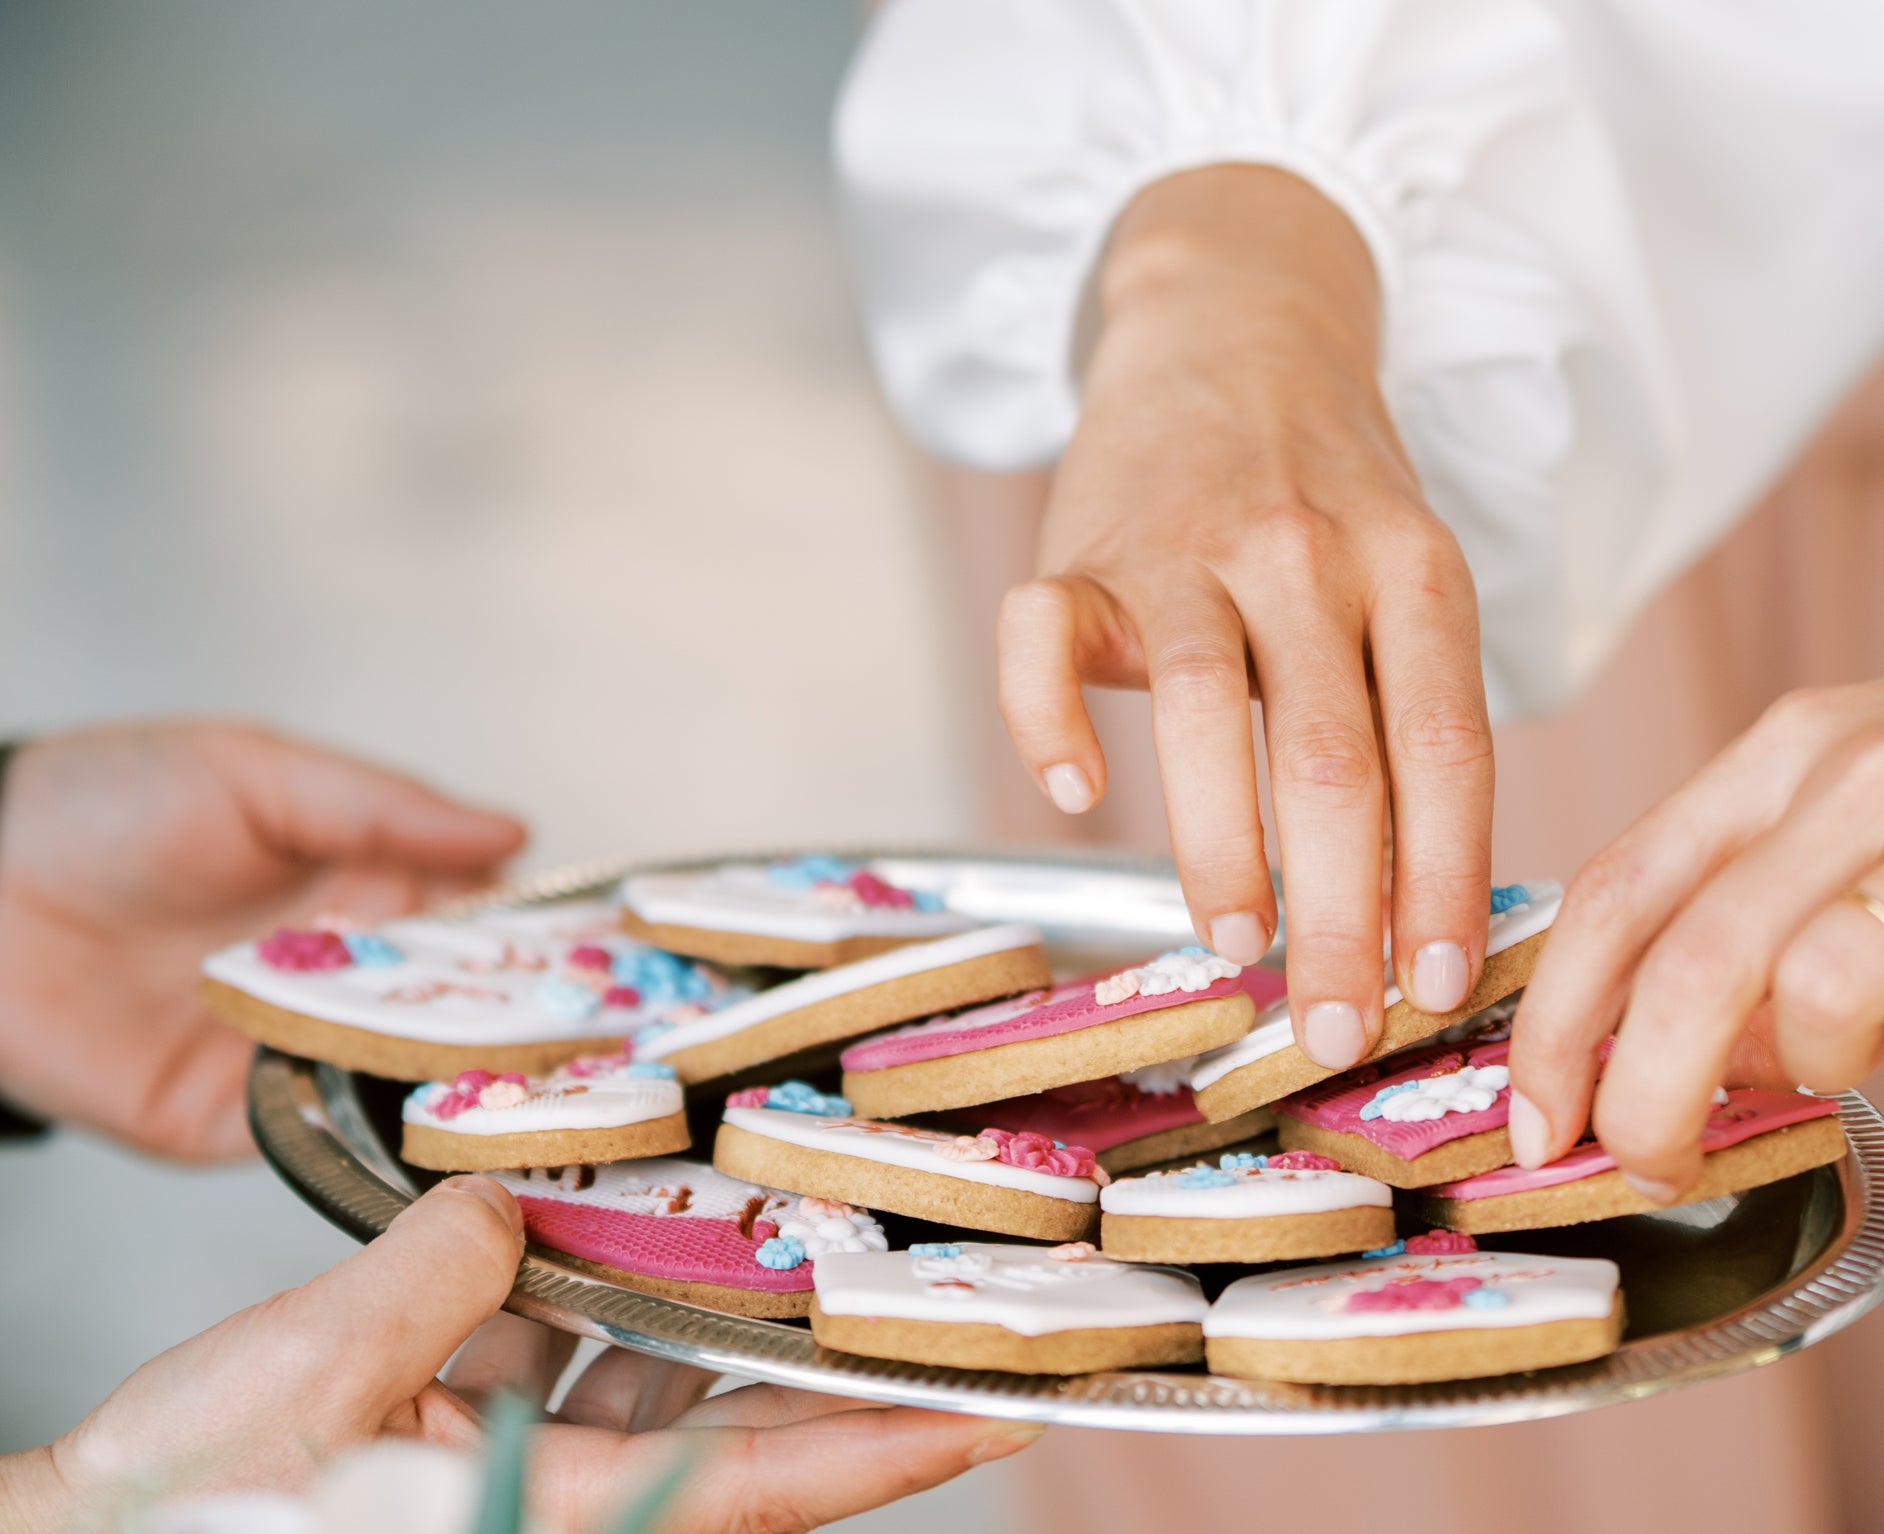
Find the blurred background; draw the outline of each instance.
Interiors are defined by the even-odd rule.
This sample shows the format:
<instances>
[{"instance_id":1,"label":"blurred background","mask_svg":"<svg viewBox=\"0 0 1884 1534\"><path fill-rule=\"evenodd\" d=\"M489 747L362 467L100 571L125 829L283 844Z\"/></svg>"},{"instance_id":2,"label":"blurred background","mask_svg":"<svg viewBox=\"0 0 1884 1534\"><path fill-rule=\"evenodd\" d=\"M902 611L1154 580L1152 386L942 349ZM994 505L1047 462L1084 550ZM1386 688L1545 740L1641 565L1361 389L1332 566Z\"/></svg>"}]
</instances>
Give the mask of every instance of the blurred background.
<instances>
[{"instance_id":1,"label":"blurred background","mask_svg":"<svg viewBox=\"0 0 1884 1534\"><path fill-rule=\"evenodd\" d=\"M850 0L577 3L544 13L495 1L63 3L0 6L0 735L172 709L246 713L398 763L534 821L533 862L780 844L955 840L967 829L957 636L908 464L876 397L851 309L827 168L827 120L860 15ZM65 1133L40 1147L0 1152L0 1453L55 1435L154 1351L338 1258L350 1247L259 1167L174 1171ZM1000 1527L995 1475L879 1516L904 1528Z\"/></svg>"}]
</instances>

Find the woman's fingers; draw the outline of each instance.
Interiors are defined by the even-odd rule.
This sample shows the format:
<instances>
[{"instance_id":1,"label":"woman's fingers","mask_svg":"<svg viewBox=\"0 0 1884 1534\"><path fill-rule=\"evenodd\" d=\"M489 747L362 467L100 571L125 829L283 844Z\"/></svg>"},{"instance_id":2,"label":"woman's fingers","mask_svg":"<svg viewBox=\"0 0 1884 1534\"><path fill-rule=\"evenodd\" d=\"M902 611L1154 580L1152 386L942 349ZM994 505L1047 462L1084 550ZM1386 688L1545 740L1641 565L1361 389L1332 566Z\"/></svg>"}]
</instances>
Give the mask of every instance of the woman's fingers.
<instances>
[{"instance_id":1,"label":"woman's fingers","mask_svg":"<svg viewBox=\"0 0 1884 1534\"><path fill-rule=\"evenodd\" d=\"M1248 647L1241 616L1221 586L1201 584L1151 593L1139 608L1151 696L1153 734L1162 779L1173 855L1196 931L1215 952L1237 964L1254 964L1267 949L1276 929L1275 899L1265 854L1258 804Z\"/></svg>"},{"instance_id":2,"label":"woman's fingers","mask_svg":"<svg viewBox=\"0 0 1884 1534\"><path fill-rule=\"evenodd\" d=\"M520 1396L540 1408L546 1404L575 1350L575 1336L501 1311L477 1329L459 1350L442 1377L443 1383L479 1412L485 1410L492 1395L500 1391Z\"/></svg>"},{"instance_id":3,"label":"woman's fingers","mask_svg":"<svg viewBox=\"0 0 1884 1534\"><path fill-rule=\"evenodd\" d=\"M1629 1179L1649 1197L1670 1200L1693 1183L1700 1170L1699 1136L1731 1051L1748 1018L1767 996L1781 954L1810 919L1884 860L1884 730L1857 736L1827 757L1774 829L1755 839L1713 876L1656 940L1642 960L1596 1105L1596 1131Z\"/></svg>"},{"instance_id":4,"label":"woman's fingers","mask_svg":"<svg viewBox=\"0 0 1884 1534\"><path fill-rule=\"evenodd\" d=\"M1105 758L1082 697L1082 681L1100 685L1132 685L1143 678L1133 637L1110 595L1096 583L1079 576L1032 580L1007 591L997 621L998 703L1018 754L1035 780L1063 812L1078 814L1092 807L1105 792Z\"/></svg>"},{"instance_id":5,"label":"woman's fingers","mask_svg":"<svg viewBox=\"0 0 1884 1534\"><path fill-rule=\"evenodd\" d=\"M1597 1076L1600 1046L1620 1022L1639 961L1660 933L1714 869L1777 813L1770 761L1744 739L1653 809L1587 865L1570 886L1542 957L1520 1003L1511 1046L1511 1139L1519 1165L1534 1168L1563 1155L1585 1131Z\"/></svg>"},{"instance_id":6,"label":"woman's fingers","mask_svg":"<svg viewBox=\"0 0 1884 1534\"><path fill-rule=\"evenodd\" d=\"M1380 586L1370 627L1370 643L1391 795L1393 846L1393 954L1397 981L1414 1006L1429 1013L1448 1013L1463 1003L1482 967L1489 910L1494 773L1493 744L1481 675L1476 600L1470 575L1451 535L1436 518L1426 517L1406 540L1391 578Z\"/></svg>"},{"instance_id":7,"label":"woman's fingers","mask_svg":"<svg viewBox=\"0 0 1884 1534\"><path fill-rule=\"evenodd\" d=\"M713 1372L660 1360L625 1349L609 1348L597 1357L572 1384L561 1405L557 1420L627 1432L642 1432L666 1427L697 1404L718 1377Z\"/></svg>"},{"instance_id":8,"label":"woman's fingers","mask_svg":"<svg viewBox=\"0 0 1884 1534\"><path fill-rule=\"evenodd\" d=\"M1324 555L1312 549L1293 564L1279 560L1269 576L1270 603L1247 611L1262 697L1271 786L1287 892L1289 996L1296 1040L1309 1057L1328 1069L1345 1069L1363 1058L1380 1035L1383 983L1381 900L1386 788L1363 665L1359 606L1332 602L1311 584L1325 572Z\"/></svg>"},{"instance_id":9,"label":"woman's fingers","mask_svg":"<svg viewBox=\"0 0 1884 1534\"><path fill-rule=\"evenodd\" d=\"M1837 1090L1856 1084L1876 1066L1884 1040L1884 869L1875 869L1855 886L1856 896L1838 897L1810 919L1781 956L1773 977L1774 1050L1788 1079L1817 1090Z\"/></svg>"}]
</instances>

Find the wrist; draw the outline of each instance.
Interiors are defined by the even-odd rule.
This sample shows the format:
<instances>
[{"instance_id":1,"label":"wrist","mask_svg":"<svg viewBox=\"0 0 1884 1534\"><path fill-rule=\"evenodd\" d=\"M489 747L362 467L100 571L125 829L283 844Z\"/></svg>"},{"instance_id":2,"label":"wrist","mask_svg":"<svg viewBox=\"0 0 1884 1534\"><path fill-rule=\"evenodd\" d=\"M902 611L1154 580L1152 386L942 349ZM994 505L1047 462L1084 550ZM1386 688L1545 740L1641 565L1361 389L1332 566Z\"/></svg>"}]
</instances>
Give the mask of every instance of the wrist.
<instances>
[{"instance_id":1,"label":"wrist","mask_svg":"<svg viewBox=\"0 0 1884 1534\"><path fill-rule=\"evenodd\" d=\"M75 1508L71 1491L59 1472L52 1449L44 1446L0 1457L0 1534L53 1534L70 1526Z\"/></svg>"},{"instance_id":2,"label":"wrist","mask_svg":"<svg viewBox=\"0 0 1884 1534\"><path fill-rule=\"evenodd\" d=\"M1180 173L1143 189L1117 221L1099 278L1098 295L1104 329L1180 324L1187 314L1217 335L1237 334L1266 350L1311 351L1319 360L1373 376L1377 361L1379 294L1372 258L1358 231L1342 210L1306 181L1270 166L1218 165Z\"/></svg>"}]
</instances>

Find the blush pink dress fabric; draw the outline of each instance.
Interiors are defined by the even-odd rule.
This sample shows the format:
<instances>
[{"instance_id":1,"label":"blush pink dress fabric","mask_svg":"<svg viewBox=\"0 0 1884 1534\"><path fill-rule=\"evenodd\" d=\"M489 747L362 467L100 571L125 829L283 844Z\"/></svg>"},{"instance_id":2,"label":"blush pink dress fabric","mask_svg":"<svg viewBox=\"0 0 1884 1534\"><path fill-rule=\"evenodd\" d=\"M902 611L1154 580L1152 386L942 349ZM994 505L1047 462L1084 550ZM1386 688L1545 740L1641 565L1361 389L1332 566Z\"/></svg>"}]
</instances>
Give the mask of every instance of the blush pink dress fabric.
<instances>
[{"instance_id":1,"label":"blush pink dress fabric","mask_svg":"<svg viewBox=\"0 0 1884 1534\"><path fill-rule=\"evenodd\" d=\"M1211 1534L1300 1527L1322 1534L1510 1534L1657 1534L1730 1529L1815 1534L1884 1529L1884 1310L1807 1353L1735 1379L1577 1417L1486 1430L1326 1439L1221 1440L1055 1430L1011 1466L1024 1496L1014 1526L1039 1534L1152 1528ZM1495 867L1502 877L1566 876L1791 688L1884 675L1884 371L1871 376L1767 500L1727 541L1660 598L1599 681L1570 711L1500 730ZM983 758L988 830L1020 843L1090 840L1162 850L1167 845L1144 700L1131 694L1090 694L1111 767L1108 802L1080 821L1055 816L1013 760L987 696L993 612L1004 586L1029 573L1044 483L1040 476L989 477L948 470L938 496L968 591L961 642L976 686L963 688Z\"/></svg>"}]
</instances>

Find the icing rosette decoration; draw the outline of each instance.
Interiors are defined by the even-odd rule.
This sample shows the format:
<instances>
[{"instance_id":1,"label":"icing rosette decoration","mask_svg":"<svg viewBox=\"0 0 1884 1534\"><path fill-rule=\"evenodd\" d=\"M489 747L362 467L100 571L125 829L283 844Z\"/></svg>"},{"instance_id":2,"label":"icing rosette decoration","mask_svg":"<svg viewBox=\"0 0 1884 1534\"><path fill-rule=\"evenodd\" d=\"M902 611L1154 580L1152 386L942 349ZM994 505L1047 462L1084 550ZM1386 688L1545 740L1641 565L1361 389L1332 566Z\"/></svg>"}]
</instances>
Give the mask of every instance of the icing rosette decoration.
<instances>
[{"instance_id":1,"label":"icing rosette decoration","mask_svg":"<svg viewBox=\"0 0 1884 1534\"><path fill-rule=\"evenodd\" d=\"M1439 1229L1398 1240L1387 1246L1362 1253L1365 1258L1388 1258L1406 1255L1419 1256L1457 1255L1477 1252L1479 1248L1475 1237L1468 1233Z\"/></svg>"},{"instance_id":2,"label":"icing rosette decoration","mask_svg":"<svg viewBox=\"0 0 1884 1534\"><path fill-rule=\"evenodd\" d=\"M820 906L835 910L853 909L910 910L931 913L943 910L941 900L929 891L906 890L856 864L824 855L809 855L767 864L766 875L770 883L780 889L807 892Z\"/></svg>"},{"instance_id":3,"label":"icing rosette decoration","mask_svg":"<svg viewBox=\"0 0 1884 1534\"><path fill-rule=\"evenodd\" d=\"M961 1136L937 1146L936 1154L943 1159L956 1162L997 1161L1014 1167L1055 1176L1089 1179L1104 1187L1111 1179L1098 1164L1095 1154L1084 1146L1071 1146L1030 1131L1015 1132L989 1127L973 1137Z\"/></svg>"},{"instance_id":4,"label":"icing rosette decoration","mask_svg":"<svg viewBox=\"0 0 1884 1534\"><path fill-rule=\"evenodd\" d=\"M425 1109L436 1118L447 1122L471 1108L504 1109L518 1106L530 1096L527 1077L519 1073L511 1072L497 1074L481 1069L471 1069L459 1073L450 1084L440 1083L433 1087L425 1102Z\"/></svg>"},{"instance_id":5,"label":"icing rosette decoration","mask_svg":"<svg viewBox=\"0 0 1884 1534\"><path fill-rule=\"evenodd\" d=\"M743 1089L729 1095L726 1101L727 1108L768 1108L803 1114L836 1118L849 1117L852 1105L841 1095L821 1093L803 1080L790 1080L774 1086Z\"/></svg>"},{"instance_id":6,"label":"icing rosette decoration","mask_svg":"<svg viewBox=\"0 0 1884 1534\"><path fill-rule=\"evenodd\" d=\"M1202 991L1219 980L1241 976L1242 966L1223 959L1203 947L1192 945L1163 954L1143 965L1127 969L1097 982L1094 987L1094 999L1101 1005L1113 1005L1138 996L1158 996L1180 991L1187 993Z\"/></svg>"},{"instance_id":7,"label":"icing rosette decoration","mask_svg":"<svg viewBox=\"0 0 1884 1534\"><path fill-rule=\"evenodd\" d=\"M1415 1278L1392 1281L1378 1288L1357 1291L1347 1296L1344 1307L1349 1312L1433 1311L1454 1309L1463 1305L1478 1308L1496 1308L1508 1303L1508 1296L1500 1290L1486 1286L1481 1278L1468 1274L1443 1279Z\"/></svg>"},{"instance_id":8,"label":"icing rosette decoration","mask_svg":"<svg viewBox=\"0 0 1884 1534\"><path fill-rule=\"evenodd\" d=\"M647 1009L661 1012L659 1027L701 1015L735 997L734 987L716 972L663 950L631 943L614 950L598 941L576 943L564 954L561 969L539 981L534 994L539 1005L552 1016L572 1024L585 1023L604 1008L627 1010Z\"/></svg>"},{"instance_id":9,"label":"icing rosette decoration","mask_svg":"<svg viewBox=\"0 0 1884 1534\"><path fill-rule=\"evenodd\" d=\"M387 939L369 932L350 930L341 918L324 918L322 924L308 929L280 928L256 945L256 955L262 962L276 969L291 972L322 972L352 967L389 967L403 962L403 953Z\"/></svg>"},{"instance_id":10,"label":"icing rosette decoration","mask_svg":"<svg viewBox=\"0 0 1884 1534\"><path fill-rule=\"evenodd\" d=\"M1510 1083L1509 1068L1502 1064L1479 1066L1461 1065L1456 1069L1441 1069L1422 1079L1395 1083L1381 1088L1368 1103L1361 1107L1359 1115L1363 1120L1385 1119L1391 1122L1404 1123L1437 1120L1451 1113L1481 1112L1491 1107Z\"/></svg>"}]
</instances>

